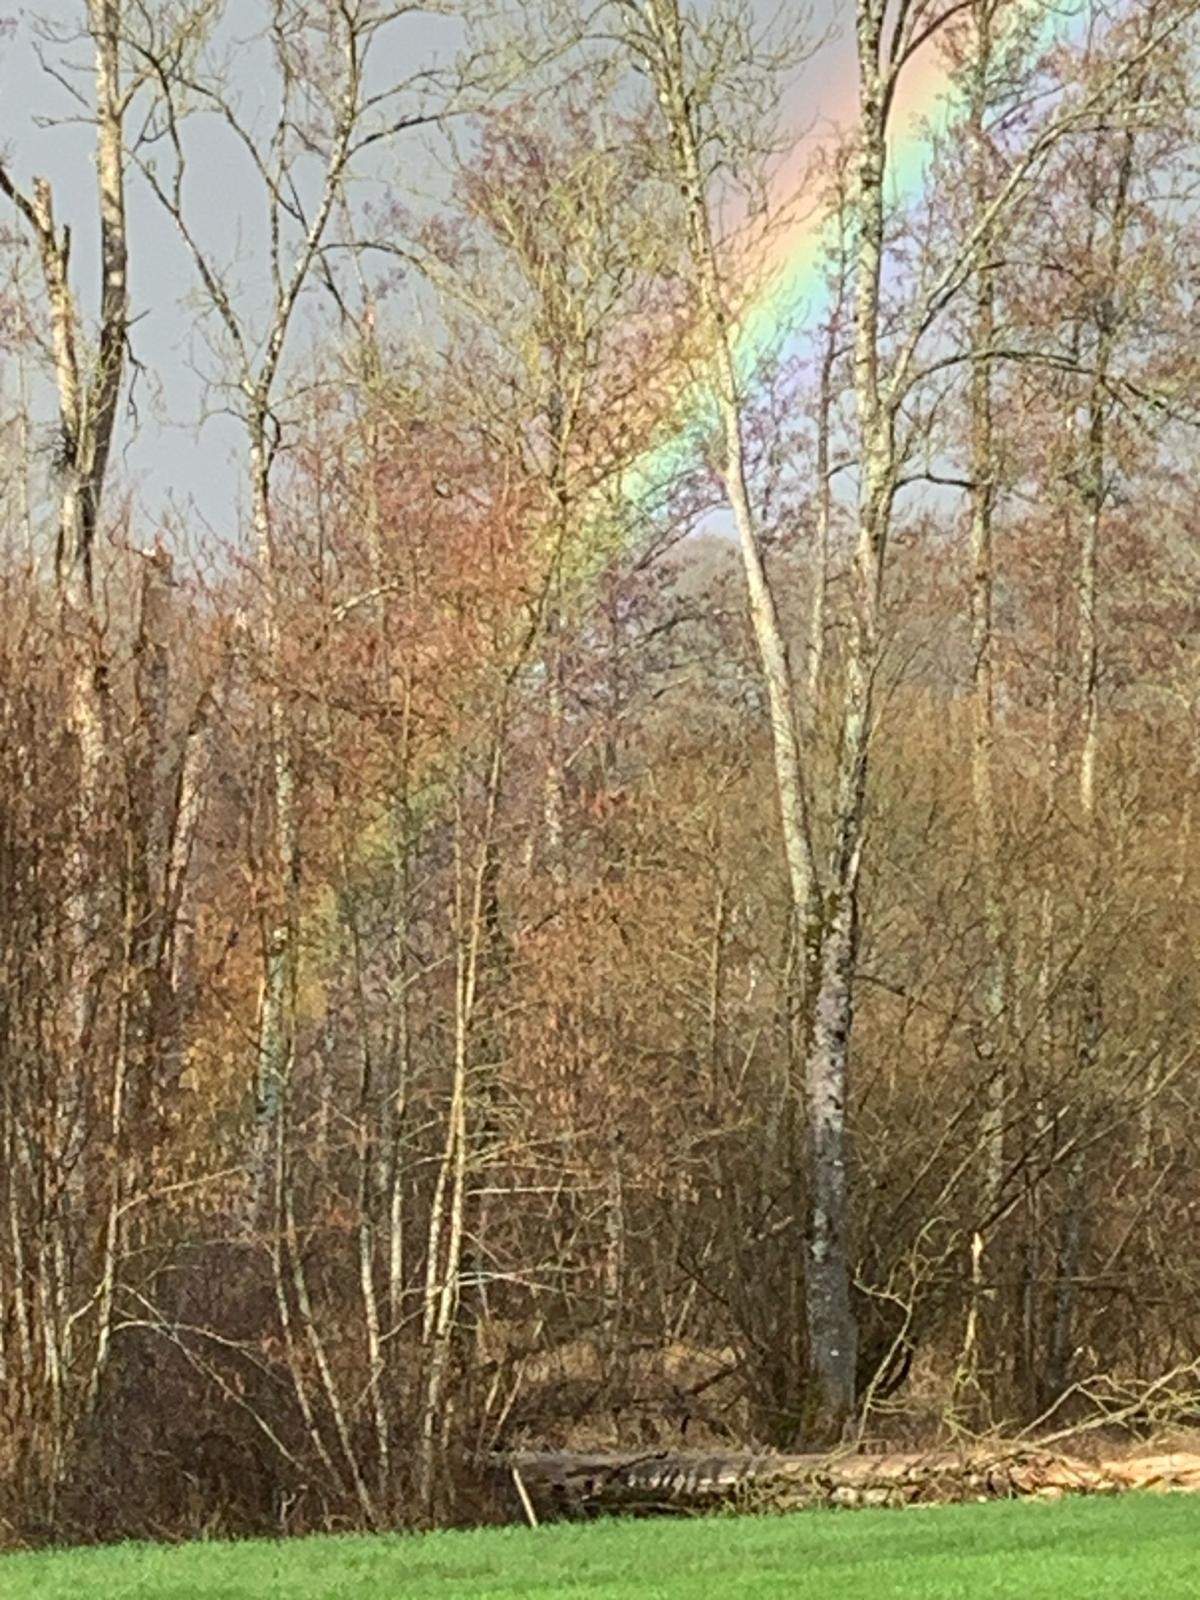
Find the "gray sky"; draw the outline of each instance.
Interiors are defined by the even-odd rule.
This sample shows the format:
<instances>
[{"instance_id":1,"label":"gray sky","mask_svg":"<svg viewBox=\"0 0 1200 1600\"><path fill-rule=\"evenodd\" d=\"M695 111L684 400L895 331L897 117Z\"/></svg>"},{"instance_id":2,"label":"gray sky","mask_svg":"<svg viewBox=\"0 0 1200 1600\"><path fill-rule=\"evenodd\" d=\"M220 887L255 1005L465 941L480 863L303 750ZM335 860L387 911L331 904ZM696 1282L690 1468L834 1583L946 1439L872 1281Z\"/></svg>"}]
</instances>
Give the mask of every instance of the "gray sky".
<instances>
[{"instance_id":1,"label":"gray sky","mask_svg":"<svg viewBox=\"0 0 1200 1600\"><path fill-rule=\"evenodd\" d=\"M132 386L138 421L123 415L117 442L117 468L135 491L138 524L143 531L155 528L170 503L198 514L224 539L235 535L243 474L238 423L217 415L200 424L204 390L194 367L215 365L198 331L192 266L169 221L136 177L129 185L133 348L145 371ZM71 26L83 10L82 0L42 0L18 11L15 32L0 43L0 145L15 177L26 185L35 173L51 179L59 221L72 225L76 284L88 310L97 276L96 228L91 129L69 121L39 127L39 118L70 119L73 109L68 92L43 72L34 49L37 24ZM238 263L235 279L249 307L266 282L260 195L247 158L213 120L195 130L189 195L197 228L217 259ZM844 36L801 73L787 114L796 127L844 110L853 67ZM376 75L400 77L450 57L455 42L444 19L416 16L393 28L376 62ZM243 42L255 33L260 0L230 0L225 31L231 46L233 88L248 108L267 111L268 59ZM416 135L405 135L375 161L375 180L430 190L434 167ZM88 64L86 46L53 53ZM835 0L818 0L818 15L845 9ZM303 347L307 329L297 325L294 353ZM403 296L392 305L392 316L406 314Z\"/></svg>"}]
</instances>

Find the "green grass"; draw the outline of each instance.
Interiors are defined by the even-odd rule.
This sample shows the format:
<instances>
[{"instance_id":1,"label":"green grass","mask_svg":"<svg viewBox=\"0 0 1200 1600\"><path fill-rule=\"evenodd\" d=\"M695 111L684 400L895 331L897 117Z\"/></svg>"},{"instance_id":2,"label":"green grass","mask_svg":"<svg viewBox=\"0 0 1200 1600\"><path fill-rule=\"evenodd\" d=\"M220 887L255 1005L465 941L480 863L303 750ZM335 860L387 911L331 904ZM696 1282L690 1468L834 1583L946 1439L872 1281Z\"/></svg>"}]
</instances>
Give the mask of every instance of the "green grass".
<instances>
[{"instance_id":1,"label":"green grass","mask_svg":"<svg viewBox=\"0 0 1200 1600\"><path fill-rule=\"evenodd\" d=\"M1200 1499L1128 1496L1117 1500L1077 1500L1048 1505L1023 1502L903 1512L810 1513L787 1517L600 1524L376 1538L323 1538L280 1543L204 1544L176 1547L133 1546L0 1557L0 1596L5 1600L285 1600L509 1600L583 1595L592 1600L719 1600L720 1596L801 1600L1167 1600L1195 1600L1200 1594Z\"/></svg>"}]
</instances>

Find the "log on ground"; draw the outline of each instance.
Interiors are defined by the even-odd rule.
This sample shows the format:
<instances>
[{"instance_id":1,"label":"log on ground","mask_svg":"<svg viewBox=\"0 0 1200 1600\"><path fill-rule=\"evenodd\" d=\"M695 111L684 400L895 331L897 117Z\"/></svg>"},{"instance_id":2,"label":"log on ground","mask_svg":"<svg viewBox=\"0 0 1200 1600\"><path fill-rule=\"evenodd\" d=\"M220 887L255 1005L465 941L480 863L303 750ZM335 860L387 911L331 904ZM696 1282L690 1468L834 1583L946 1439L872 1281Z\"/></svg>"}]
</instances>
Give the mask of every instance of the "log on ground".
<instances>
[{"instance_id":1,"label":"log on ground","mask_svg":"<svg viewBox=\"0 0 1200 1600\"><path fill-rule=\"evenodd\" d=\"M627 1515L693 1514L725 1507L783 1511L822 1508L890 1507L1032 1497L1051 1498L1083 1494L1113 1494L1135 1489L1200 1491L1200 1454L1175 1454L1089 1462L1066 1454L1019 1445L890 1454L790 1455L771 1453L724 1453L578 1454L567 1452L515 1452L503 1457L503 1465L518 1476L539 1518Z\"/></svg>"}]
</instances>

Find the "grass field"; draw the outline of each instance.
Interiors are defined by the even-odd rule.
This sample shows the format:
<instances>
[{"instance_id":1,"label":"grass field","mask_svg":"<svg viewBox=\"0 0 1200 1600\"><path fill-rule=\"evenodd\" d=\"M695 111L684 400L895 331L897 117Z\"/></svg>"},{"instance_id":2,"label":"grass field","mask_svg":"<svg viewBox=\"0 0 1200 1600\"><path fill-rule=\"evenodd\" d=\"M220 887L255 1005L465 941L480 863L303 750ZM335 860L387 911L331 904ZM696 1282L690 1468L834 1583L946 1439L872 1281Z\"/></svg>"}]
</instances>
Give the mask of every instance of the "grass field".
<instances>
[{"instance_id":1,"label":"grass field","mask_svg":"<svg viewBox=\"0 0 1200 1600\"><path fill-rule=\"evenodd\" d=\"M1048 1506L1024 1502L903 1512L808 1513L787 1518L593 1524L406 1537L313 1539L286 1543L205 1544L177 1547L134 1546L0 1558L0 1596L7 1600L261 1600L278 1596L293 1600L514 1600L518 1597L588 1596L592 1600L717 1600L721 1597L785 1597L797 1600L1112 1600L1195 1600L1200 1594L1200 1499L1127 1497L1115 1500L1075 1500Z\"/></svg>"}]
</instances>

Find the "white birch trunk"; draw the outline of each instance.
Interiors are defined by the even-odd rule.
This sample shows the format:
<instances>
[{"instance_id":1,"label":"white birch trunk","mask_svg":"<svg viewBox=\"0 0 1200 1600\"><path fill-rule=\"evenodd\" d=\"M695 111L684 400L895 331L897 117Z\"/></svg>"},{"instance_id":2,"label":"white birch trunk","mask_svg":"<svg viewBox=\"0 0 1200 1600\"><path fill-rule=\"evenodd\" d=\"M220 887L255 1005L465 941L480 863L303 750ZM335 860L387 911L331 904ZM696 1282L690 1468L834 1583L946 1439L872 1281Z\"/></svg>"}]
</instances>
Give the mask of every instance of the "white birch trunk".
<instances>
[{"instance_id":1,"label":"white birch trunk","mask_svg":"<svg viewBox=\"0 0 1200 1600\"><path fill-rule=\"evenodd\" d=\"M725 307L720 270L689 98L682 25L677 0L644 0L644 16L655 45L650 67L685 199L693 268L710 350L715 396L723 444L722 478L736 529L746 583L751 624L767 701L782 838L796 931L809 955L803 967L805 979L811 967L819 925L818 893L803 774L800 729L787 645L763 556L760 532L750 493L743 428L741 387L737 372L733 333Z\"/></svg>"},{"instance_id":2,"label":"white birch trunk","mask_svg":"<svg viewBox=\"0 0 1200 1600\"><path fill-rule=\"evenodd\" d=\"M878 652L878 613L896 467L891 415L880 386L878 341L883 244L886 96L879 58L882 13L868 0L859 0L857 35L862 108L854 201L856 219L854 381L860 436L859 528L851 576L852 616L846 655L830 869L826 885L824 930L812 1039L806 1066L810 1163L810 1245L805 1307L810 1363L817 1385L814 1410L824 1430L838 1433L850 1418L856 1400L857 1330L851 1295L848 1106L850 1045L858 935L858 895L864 836L866 787Z\"/></svg>"},{"instance_id":3,"label":"white birch trunk","mask_svg":"<svg viewBox=\"0 0 1200 1600\"><path fill-rule=\"evenodd\" d=\"M980 1055L983 1072L983 1216L994 1214L1004 1176L1004 1124L1007 1086L1003 1063L1003 1026L1007 1008L1003 918L1000 905L994 770L995 738L993 596L994 571L993 532L996 491L993 410L993 349L995 334L995 289L992 265L993 231L989 226L980 234L975 257L971 376L970 509L972 680L973 726L971 772L976 847L983 912L984 958ZM970 92L971 190L976 215L987 216L991 192L986 125L992 59L994 0L978 0L973 13L975 36Z\"/></svg>"}]
</instances>

